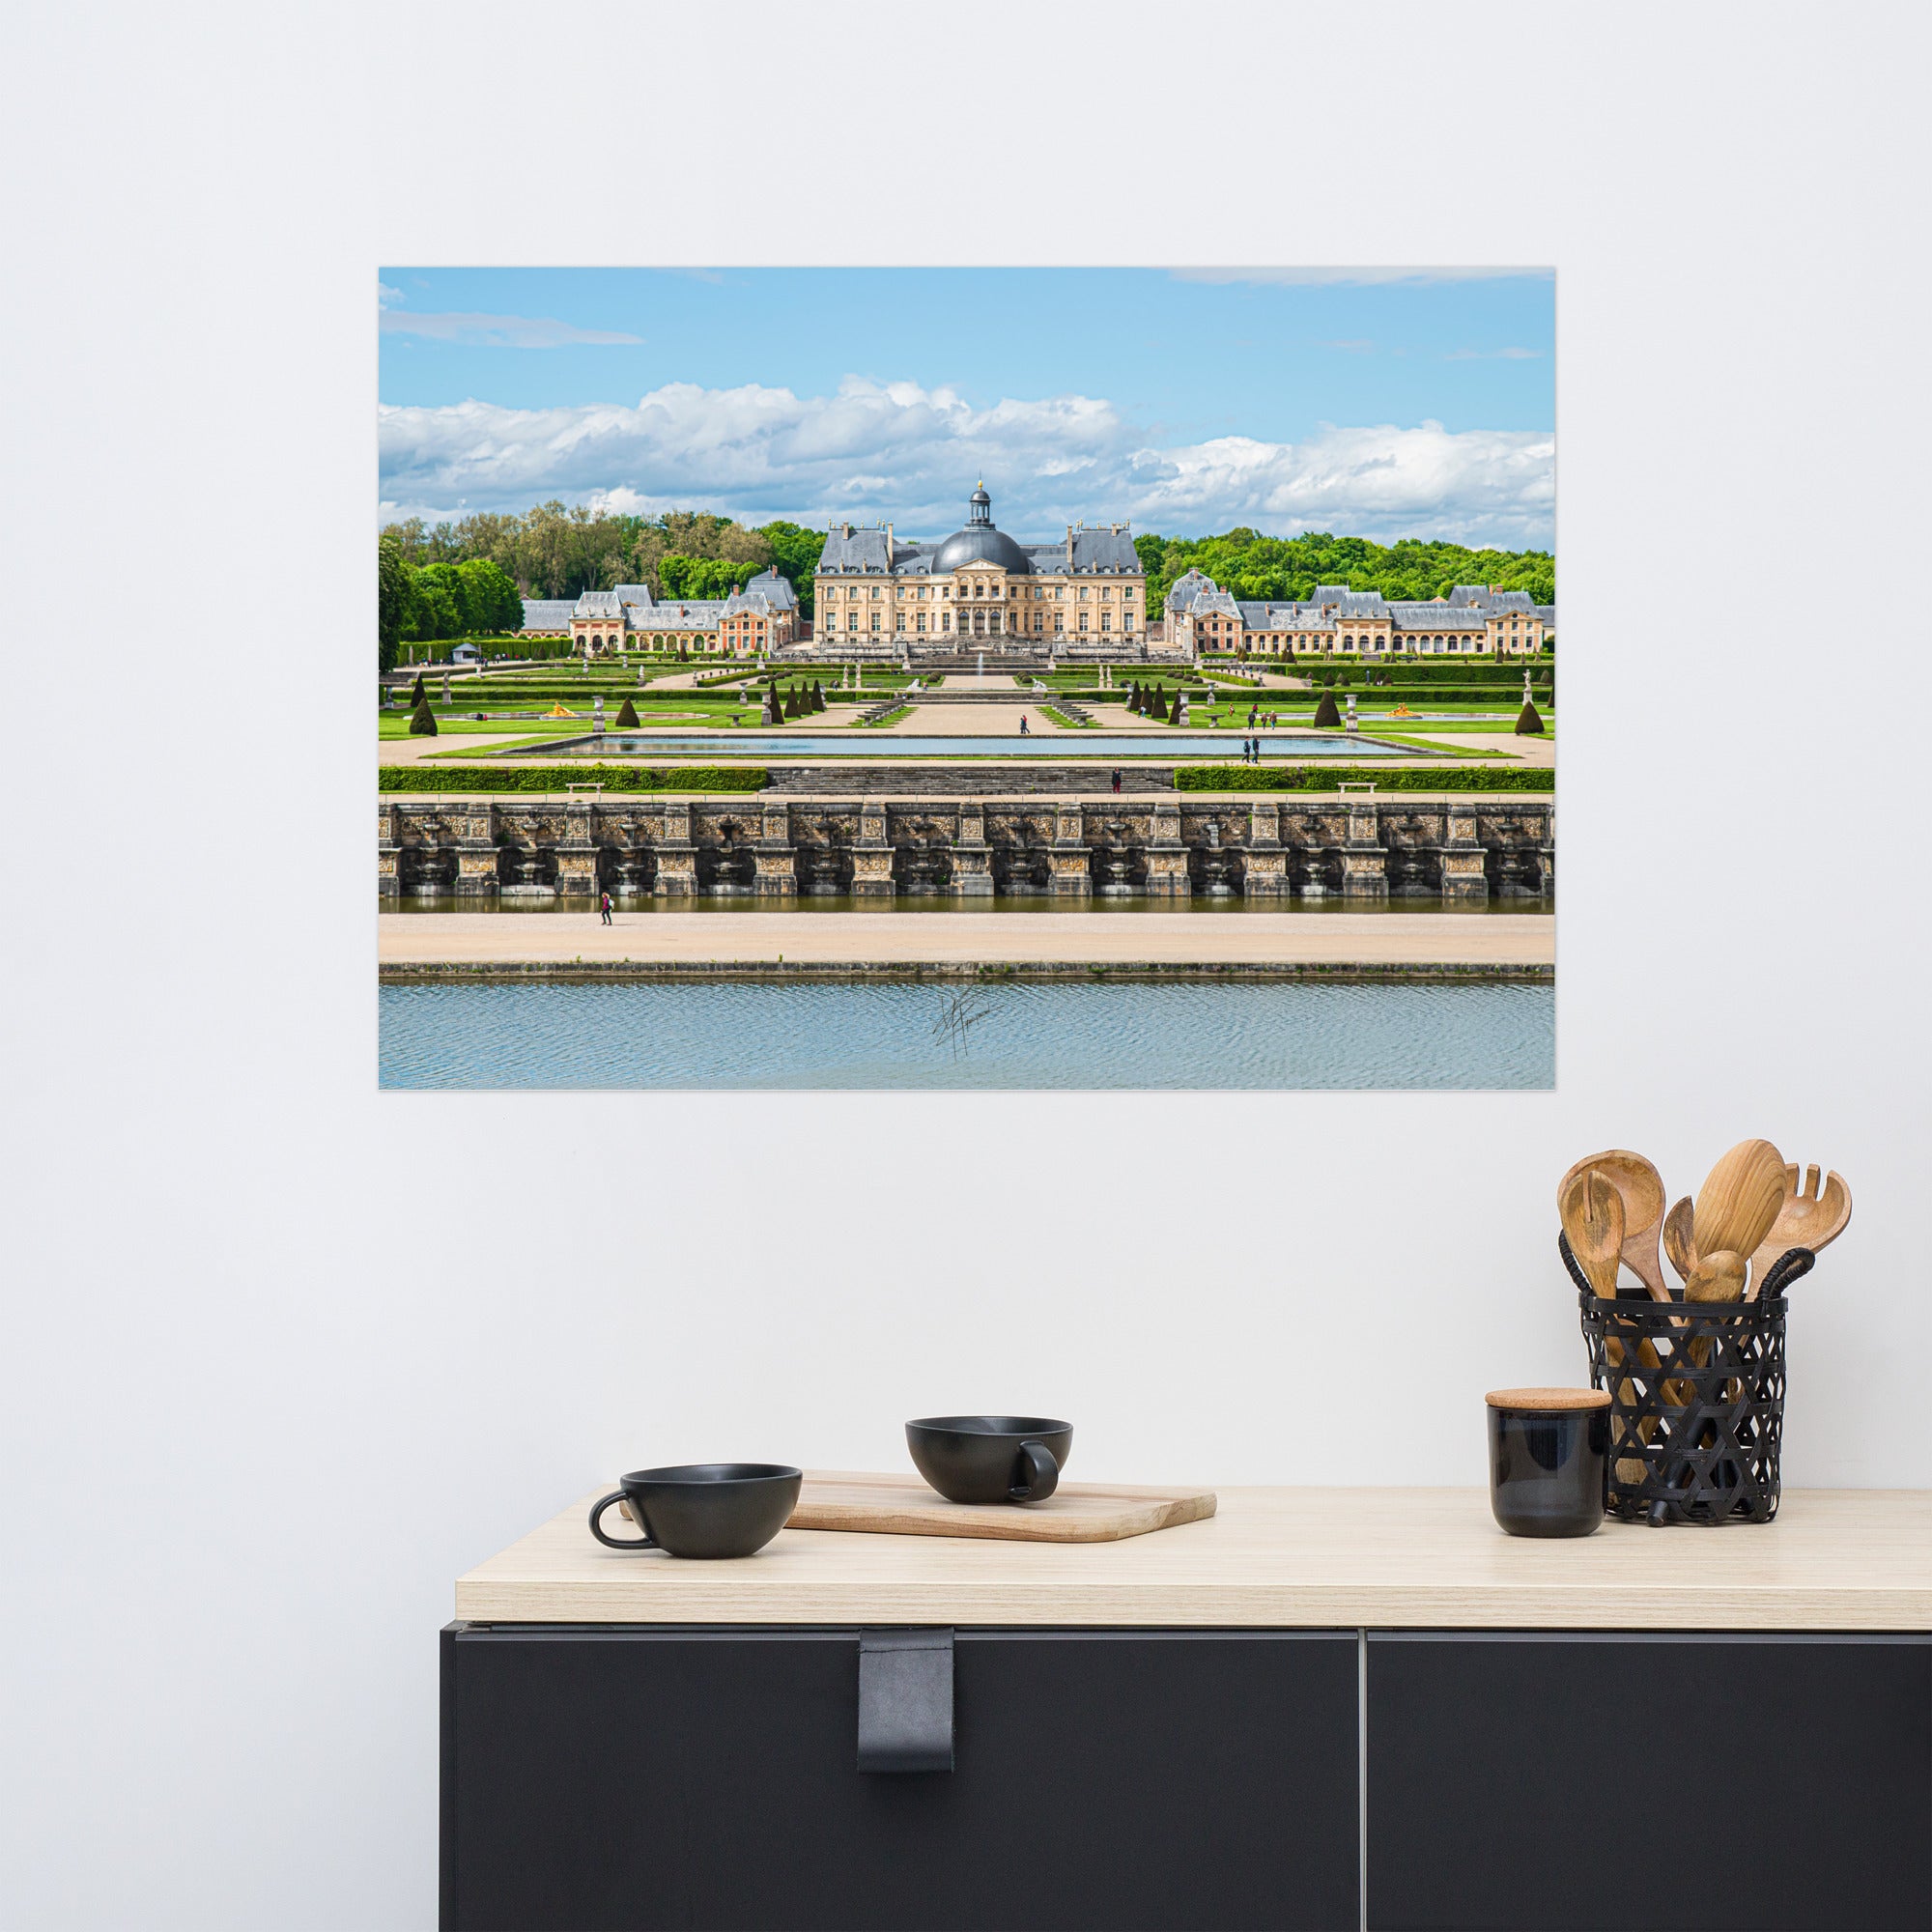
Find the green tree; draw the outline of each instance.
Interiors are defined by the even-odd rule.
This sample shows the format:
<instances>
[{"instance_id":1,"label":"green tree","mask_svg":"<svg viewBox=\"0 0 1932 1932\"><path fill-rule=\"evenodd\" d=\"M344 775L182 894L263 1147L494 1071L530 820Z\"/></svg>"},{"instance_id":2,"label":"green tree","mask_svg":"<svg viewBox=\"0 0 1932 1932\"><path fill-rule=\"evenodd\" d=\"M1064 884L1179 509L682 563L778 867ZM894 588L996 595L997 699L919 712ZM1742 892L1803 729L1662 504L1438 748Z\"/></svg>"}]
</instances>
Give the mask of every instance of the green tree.
<instances>
[{"instance_id":1,"label":"green tree","mask_svg":"<svg viewBox=\"0 0 1932 1932\"><path fill-rule=\"evenodd\" d=\"M810 617L813 611L814 573L826 540L825 534L782 520L758 526L754 533L764 539L769 548L771 560L794 588L802 615Z\"/></svg>"},{"instance_id":2,"label":"green tree","mask_svg":"<svg viewBox=\"0 0 1932 1932\"><path fill-rule=\"evenodd\" d=\"M399 645L410 606L409 571L400 542L386 535L379 537L379 673L385 674L395 668L399 654Z\"/></svg>"},{"instance_id":3,"label":"green tree","mask_svg":"<svg viewBox=\"0 0 1932 1932\"><path fill-rule=\"evenodd\" d=\"M661 557L657 566L662 596L670 601L691 601L724 599L742 586L752 574L743 561L668 553Z\"/></svg>"},{"instance_id":4,"label":"green tree","mask_svg":"<svg viewBox=\"0 0 1932 1932\"><path fill-rule=\"evenodd\" d=\"M503 635L518 632L523 622L522 599L515 582L494 559L472 558L456 566L456 599L466 635Z\"/></svg>"}]
</instances>

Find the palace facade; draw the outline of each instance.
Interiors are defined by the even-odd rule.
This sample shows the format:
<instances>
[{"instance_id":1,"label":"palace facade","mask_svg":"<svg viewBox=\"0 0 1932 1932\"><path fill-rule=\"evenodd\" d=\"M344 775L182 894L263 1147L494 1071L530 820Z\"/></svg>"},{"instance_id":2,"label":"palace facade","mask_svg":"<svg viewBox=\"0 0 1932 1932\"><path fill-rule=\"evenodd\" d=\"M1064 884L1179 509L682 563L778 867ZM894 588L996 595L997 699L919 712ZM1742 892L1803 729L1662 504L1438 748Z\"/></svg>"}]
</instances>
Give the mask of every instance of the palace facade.
<instances>
[{"instance_id":1,"label":"palace facade","mask_svg":"<svg viewBox=\"0 0 1932 1932\"><path fill-rule=\"evenodd\" d=\"M816 571L814 645L825 653L880 648L907 654L924 648L1067 652L1117 647L1137 653L1147 642L1146 580L1127 524L1068 526L1061 542L1020 543L995 526L983 481L970 498L967 526L938 543L896 539L892 523L869 528L841 524L830 532Z\"/></svg>"},{"instance_id":2,"label":"palace facade","mask_svg":"<svg viewBox=\"0 0 1932 1932\"><path fill-rule=\"evenodd\" d=\"M1305 602L1240 602L1199 570L1190 570L1170 588L1164 607L1168 642L1193 656L1211 651L1374 655L1382 653L1522 655L1540 651L1555 626L1555 607L1533 605L1526 592L1459 585L1446 598L1424 601L1385 600L1379 593L1354 591L1343 585L1320 585Z\"/></svg>"},{"instance_id":3,"label":"palace facade","mask_svg":"<svg viewBox=\"0 0 1932 1932\"><path fill-rule=\"evenodd\" d=\"M791 645L799 631L798 599L791 583L773 567L723 600L656 600L645 584L620 584L608 591L587 591L575 600L525 600L523 635L570 637L573 650L591 658L629 648L657 652L683 646L748 657Z\"/></svg>"}]
</instances>

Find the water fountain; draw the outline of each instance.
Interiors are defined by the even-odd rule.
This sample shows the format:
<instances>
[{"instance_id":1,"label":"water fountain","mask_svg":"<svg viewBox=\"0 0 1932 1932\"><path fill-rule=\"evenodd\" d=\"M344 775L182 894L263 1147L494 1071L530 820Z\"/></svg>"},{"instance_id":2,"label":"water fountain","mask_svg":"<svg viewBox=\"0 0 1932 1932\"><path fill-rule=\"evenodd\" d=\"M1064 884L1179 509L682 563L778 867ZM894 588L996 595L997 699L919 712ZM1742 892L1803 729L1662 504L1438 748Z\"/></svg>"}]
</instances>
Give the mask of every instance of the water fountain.
<instances>
[{"instance_id":1,"label":"water fountain","mask_svg":"<svg viewBox=\"0 0 1932 1932\"><path fill-rule=\"evenodd\" d=\"M1105 821L1108 843L1094 847L1093 863L1097 895L1108 896L1140 895L1142 889L1132 881L1134 854L1126 842L1127 821L1116 818Z\"/></svg>"},{"instance_id":2,"label":"water fountain","mask_svg":"<svg viewBox=\"0 0 1932 1932\"><path fill-rule=\"evenodd\" d=\"M1220 822L1210 816L1203 826L1203 841L1196 853L1198 861L1198 891L1208 896L1233 896L1236 890L1230 877L1237 872L1240 865L1239 855L1223 848Z\"/></svg>"}]
</instances>

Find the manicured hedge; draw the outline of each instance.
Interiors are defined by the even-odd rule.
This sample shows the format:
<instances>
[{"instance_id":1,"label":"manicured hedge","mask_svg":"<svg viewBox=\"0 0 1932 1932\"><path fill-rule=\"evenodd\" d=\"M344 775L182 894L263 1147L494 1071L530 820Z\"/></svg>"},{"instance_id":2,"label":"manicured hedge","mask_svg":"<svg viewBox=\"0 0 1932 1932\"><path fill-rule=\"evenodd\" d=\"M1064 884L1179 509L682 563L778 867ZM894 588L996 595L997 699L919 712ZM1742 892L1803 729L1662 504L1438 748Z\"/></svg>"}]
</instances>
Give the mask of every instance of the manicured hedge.
<instances>
[{"instance_id":1,"label":"manicured hedge","mask_svg":"<svg viewBox=\"0 0 1932 1932\"><path fill-rule=\"evenodd\" d=\"M1501 767L1450 767L1432 770L1409 767L1386 769L1359 766L1290 766L1278 768L1218 765L1176 767L1175 789L1182 791L1273 792L1286 790L1334 792L1342 782L1373 781L1379 791L1410 791L1554 792L1554 771L1548 768Z\"/></svg>"},{"instance_id":2,"label":"manicured hedge","mask_svg":"<svg viewBox=\"0 0 1932 1932\"><path fill-rule=\"evenodd\" d=\"M586 763L579 765L476 766L420 764L379 767L379 792L469 793L561 793L569 783L601 783L610 792L647 792L677 791L745 793L759 791L769 782L769 771L759 767L723 767L651 768Z\"/></svg>"}]
</instances>

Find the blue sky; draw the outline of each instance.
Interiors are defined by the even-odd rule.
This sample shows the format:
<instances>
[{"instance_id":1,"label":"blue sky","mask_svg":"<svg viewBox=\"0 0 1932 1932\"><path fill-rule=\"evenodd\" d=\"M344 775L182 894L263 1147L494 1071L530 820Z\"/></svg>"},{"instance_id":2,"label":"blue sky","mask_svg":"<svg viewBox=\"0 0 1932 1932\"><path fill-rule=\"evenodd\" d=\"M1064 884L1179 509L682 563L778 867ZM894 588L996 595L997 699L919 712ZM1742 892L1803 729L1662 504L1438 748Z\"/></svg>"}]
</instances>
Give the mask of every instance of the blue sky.
<instances>
[{"instance_id":1,"label":"blue sky","mask_svg":"<svg viewBox=\"0 0 1932 1932\"><path fill-rule=\"evenodd\" d=\"M1309 528L1548 547L1553 523L1554 281L1548 273L1130 270L418 270L399 266L381 273L382 514L443 517L557 497L628 509L712 508L752 520L891 519L911 534L943 534L982 469L1004 527L1053 534L1067 521L1131 518L1136 526L1191 535L1243 522L1279 534Z\"/></svg>"}]
</instances>

